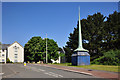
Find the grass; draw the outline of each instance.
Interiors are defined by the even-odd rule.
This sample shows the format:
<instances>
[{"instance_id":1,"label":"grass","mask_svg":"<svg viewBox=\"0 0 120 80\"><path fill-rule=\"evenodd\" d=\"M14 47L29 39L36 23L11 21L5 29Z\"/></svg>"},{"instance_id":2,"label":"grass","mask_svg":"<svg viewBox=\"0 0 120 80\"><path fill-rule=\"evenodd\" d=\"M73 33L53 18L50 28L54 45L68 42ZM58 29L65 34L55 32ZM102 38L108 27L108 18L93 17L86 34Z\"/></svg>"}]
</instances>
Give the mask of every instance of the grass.
<instances>
[{"instance_id":1,"label":"grass","mask_svg":"<svg viewBox=\"0 0 120 80\"><path fill-rule=\"evenodd\" d=\"M87 69L100 70L114 72L120 72L120 68L118 71L118 66L104 65L93 65L95 64L89 65L84 65L76 66L72 66L72 64L70 63L63 63L59 64L53 64L56 65L66 66L75 67L83 68Z\"/></svg>"}]
</instances>

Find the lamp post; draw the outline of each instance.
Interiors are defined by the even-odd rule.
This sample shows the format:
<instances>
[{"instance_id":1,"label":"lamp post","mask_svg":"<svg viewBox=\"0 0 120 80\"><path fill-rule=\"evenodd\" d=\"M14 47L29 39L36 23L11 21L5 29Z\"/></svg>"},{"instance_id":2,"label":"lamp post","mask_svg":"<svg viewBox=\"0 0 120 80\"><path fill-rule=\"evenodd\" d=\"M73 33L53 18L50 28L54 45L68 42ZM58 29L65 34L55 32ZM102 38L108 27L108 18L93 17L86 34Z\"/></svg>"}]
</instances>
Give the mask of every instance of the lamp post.
<instances>
[{"instance_id":1,"label":"lamp post","mask_svg":"<svg viewBox=\"0 0 120 80\"><path fill-rule=\"evenodd\" d=\"M46 35L46 63L48 63L47 58L47 32Z\"/></svg>"}]
</instances>

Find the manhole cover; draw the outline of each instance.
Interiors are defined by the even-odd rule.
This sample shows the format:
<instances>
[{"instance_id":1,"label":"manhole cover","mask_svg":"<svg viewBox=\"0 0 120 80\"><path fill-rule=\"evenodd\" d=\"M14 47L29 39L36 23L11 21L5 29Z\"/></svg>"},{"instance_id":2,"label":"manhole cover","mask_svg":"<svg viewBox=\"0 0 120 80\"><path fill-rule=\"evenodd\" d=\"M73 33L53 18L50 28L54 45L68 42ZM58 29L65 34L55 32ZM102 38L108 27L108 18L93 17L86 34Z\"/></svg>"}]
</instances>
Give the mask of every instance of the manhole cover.
<instances>
[{"instance_id":1,"label":"manhole cover","mask_svg":"<svg viewBox=\"0 0 120 80\"><path fill-rule=\"evenodd\" d=\"M92 71L90 68L88 71Z\"/></svg>"}]
</instances>

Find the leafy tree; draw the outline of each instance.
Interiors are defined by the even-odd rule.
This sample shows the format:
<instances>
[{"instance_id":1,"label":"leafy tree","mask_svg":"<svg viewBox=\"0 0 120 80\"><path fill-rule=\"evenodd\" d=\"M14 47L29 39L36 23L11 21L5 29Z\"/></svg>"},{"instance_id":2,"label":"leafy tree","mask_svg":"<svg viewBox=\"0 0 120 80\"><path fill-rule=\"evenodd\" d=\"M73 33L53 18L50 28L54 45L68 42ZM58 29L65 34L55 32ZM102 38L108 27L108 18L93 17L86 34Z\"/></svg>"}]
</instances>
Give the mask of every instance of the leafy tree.
<instances>
[{"instance_id":1,"label":"leafy tree","mask_svg":"<svg viewBox=\"0 0 120 80\"><path fill-rule=\"evenodd\" d=\"M103 48L107 51L111 49L120 49L119 45L120 46L119 44L120 40L120 19L119 21L120 17L120 13L119 13L115 11L114 13L109 15L109 17L107 17L107 21L105 23L105 27L104 28L107 34L104 36L104 41Z\"/></svg>"},{"instance_id":2,"label":"leafy tree","mask_svg":"<svg viewBox=\"0 0 120 80\"><path fill-rule=\"evenodd\" d=\"M0 51L2 47L1 42L0 41ZM1 50L0 52L1 53ZM1 55L2 54L0 54L0 55Z\"/></svg>"},{"instance_id":3,"label":"leafy tree","mask_svg":"<svg viewBox=\"0 0 120 80\"><path fill-rule=\"evenodd\" d=\"M63 49L59 47L59 54L61 63L65 63L66 62L65 59L65 53Z\"/></svg>"},{"instance_id":4,"label":"leafy tree","mask_svg":"<svg viewBox=\"0 0 120 80\"><path fill-rule=\"evenodd\" d=\"M97 55L98 55L97 53L101 50L100 47L100 45L99 45L101 42L102 38L102 34L101 34L103 30L104 20L105 18L102 14L99 13L95 14L92 16L89 15L87 19L82 19L81 22L82 32L82 36L83 42L82 40L84 48L89 50L90 51L90 55L92 56L96 54ZM70 33L69 41L67 43L65 51L66 51L66 58L70 59L67 61L70 62L71 62L71 58L70 58L73 53L73 49L74 51L78 46L78 30L79 24L78 22L77 27L76 29L75 27L73 33Z\"/></svg>"},{"instance_id":5,"label":"leafy tree","mask_svg":"<svg viewBox=\"0 0 120 80\"><path fill-rule=\"evenodd\" d=\"M120 49L119 45L120 41L120 13L119 13L115 11L114 13L109 15L108 17L104 17L101 13L96 13L92 15L88 15L87 19L83 19L81 20L82 36L83 42L82 40L83 44L83 47L88 50L89 50L89 54L91 55L91 61L104 55L103 52L109 51L111 49ZM75 50L78 46L78 30L79 26L78 28L79 23L78 22L77 27L76 29L75 27L73 33L70 33L69 39L70 40L65 43L68 44L64 47L66 54L66 58L67 62L71 62L71 55L75 52L72 50ZM107 21L104 20L107 18Z\"/></svg>"},{"instance_id":6,"label":"leafy tree","mask_svg":"<svg viewBox=\"0 0 120 80\"><path fill-rule=\"evenodd\" d=\"M2 46L0 41L0 51L2 47Z\"/></svg>"},{"instance_id":7,"label":"leafy tree","mask_svg":"<svg viewBox=\"0 0 120 80\"><path fill-rule=\"evenodd\" d=\"M48 58L48 62L51 62L51 59L57 60L59 56L58 52L58 48L59 50L57 43L52 39L48 39L47 37L47 46ZM44 51L46 51L46 38L44 41L45 44L43 48L44 48Z\"/></svg>"},{"instance_id":8,"label":"leafy tree","mask_svg":"<svg viewBox=\"0 0 120 80\"><path fill-rule=\"evenodd\" d=\"M36 62L45 60L46 50L46 39L44 40L40 37L33 37L25 44L24 49L25 57L25 61L30 61L31 62L35 61ZM58 46L56 42L52 39L48 39L47 37L47 44L48 58L49 63L51 60L49 59L57 59L59 55L58 56L58 52L57 49L58 51Z\"/></svg>"},{"instance_id":9,"label":"leafy tree","mask_svg":"<svg viewBox=\"0 0 120 80\"><path fill-rule=\"evenodd\" d=\"M42 38L40 37L33 37L25 44L24 49L25 57L25 61L31 61L29 62L35 61L36 62L40 60L43 60L43 56L42 58L43 54L44 51L40 51L42 50L43 43L42 45Z\"/></svg>"}]
</instances>

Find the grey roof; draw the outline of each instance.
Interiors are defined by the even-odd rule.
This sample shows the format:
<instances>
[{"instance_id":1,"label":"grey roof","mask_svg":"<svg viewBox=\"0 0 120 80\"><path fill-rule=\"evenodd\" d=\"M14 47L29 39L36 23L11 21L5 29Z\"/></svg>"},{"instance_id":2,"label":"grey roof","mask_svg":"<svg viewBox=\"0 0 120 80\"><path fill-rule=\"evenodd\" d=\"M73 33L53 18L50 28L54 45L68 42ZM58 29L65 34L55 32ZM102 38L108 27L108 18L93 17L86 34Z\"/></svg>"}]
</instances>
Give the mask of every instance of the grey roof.
<instances>
[{"instance_id":1,"label":"grey roof","mask_svg":"<svg viewBox=\"0 0 120 80\"><path fill-rule=\"evenodd\" d=\"M2 44L2 50L7 50L7 47L11 45L9 44ZM1 46L1 45L0 44L0 46Z\"/></svg>"},{"instance_id":2,"label":"grey roof","mask_svg":"<svg viewBox=\"0 0 120 80\"><path fill-rule=\"evenodd\" d=\"M85 52L78 52L71 55L73 56L90 56L88 52L87 51Z\"/></svg>"}]
</instances>

